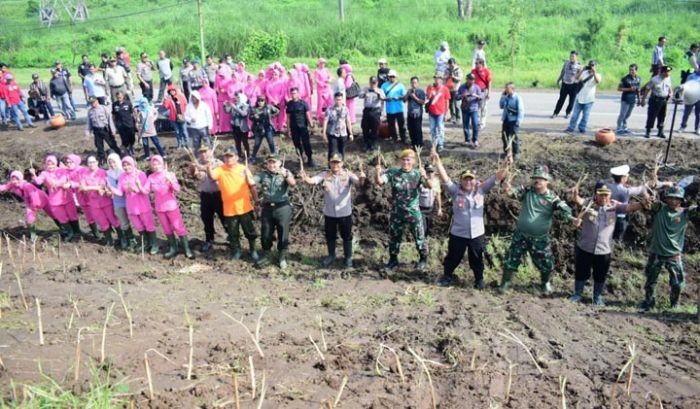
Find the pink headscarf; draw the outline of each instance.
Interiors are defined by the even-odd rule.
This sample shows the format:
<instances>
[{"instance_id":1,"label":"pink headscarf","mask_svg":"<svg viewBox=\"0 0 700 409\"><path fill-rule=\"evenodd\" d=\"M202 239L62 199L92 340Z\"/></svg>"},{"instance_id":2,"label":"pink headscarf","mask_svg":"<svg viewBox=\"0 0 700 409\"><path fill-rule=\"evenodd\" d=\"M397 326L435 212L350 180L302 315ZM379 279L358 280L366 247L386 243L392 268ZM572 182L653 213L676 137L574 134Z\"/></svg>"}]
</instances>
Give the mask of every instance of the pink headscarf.
<instances>
[{"instance_id":1,"label":"pink headscarf","mask_svg":"<svg viewBox=\"0 0 700 409\"><path fill-rule=\"evenodd\" d=\"M10 175L10 179L15 178L20 182L24 181L24 177L23 173L17 170L13 171L12 171Z\"/></svg>"},{"instance_id":2,"label":"pink headscarf","mask_svg":"<svg viewBox=\"0 0 700 409\"><path fill-rule=\"evenodd\" d=\"M45 159L45 164L47 165L50 163L54 164L52 165L57 165L58 163L58 161L55 155L48 155Z\"/></svg>"},{"instance_id":3,"label":"pink headscarf","mask_svg":"<svg viewBox=\"0 0 700 409\"><path fill-rule=\"evenodd\" d=\"M132 167L132 172L135 171L136 167L136 163L134 159L133 158L129 156L124 156L126 157L122 158L122 165L126 163L130 164Z\"/></svg>"},{"instance_id":4,"label":"pink headscarf","mask_svg":"<svg viewBox=\"0 0 700 409\"><path fill-rule=\"evenodd\" d=\"M158 155L155 155L150 158L150 163L152 163L156 162L161 164L162 165L164 164L164 160L162 156Z\"/></svg>"},{"instance_id":5,"label":"pink headscarf","mask_svg":"<svg viewBox=\"0 0 700 409\"><path fill-rule=\"evenodd\" d=\"M78 168L80 166L81 162L82 161L80 156L75 154L69 154L64 156L64 158L66 158L72 161L75 167L76 168Z\"/></svg>"}]
</instances>

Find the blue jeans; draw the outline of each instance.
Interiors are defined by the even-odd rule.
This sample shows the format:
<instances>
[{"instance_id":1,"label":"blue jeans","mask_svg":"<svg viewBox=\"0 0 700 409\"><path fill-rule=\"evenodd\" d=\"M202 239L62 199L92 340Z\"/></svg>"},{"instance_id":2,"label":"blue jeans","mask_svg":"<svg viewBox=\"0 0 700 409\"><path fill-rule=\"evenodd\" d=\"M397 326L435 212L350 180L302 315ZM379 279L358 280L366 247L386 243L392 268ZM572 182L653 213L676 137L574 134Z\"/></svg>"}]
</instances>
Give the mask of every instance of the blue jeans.
<instances>
[{"instance_id":1,"label":"blue jeans","mask_svg":"<svg viewBox=\"0 0 700 409\"><path fill-rule=\"evenodd\" d=\"M681 128L686 128L689 119L692 112L696 113L695 114L694 130L698 131L700 122L700 101L698 101L692 105L684 105L684 112L682 118L681 124Z\"/></svg>"},{"instance_id":2,"label":"blue jeans","mask_svg":"<svg viewBox=\"0 0 700 409\"><path fill-rule=\"evenodd\" d=\"M18 129L22 129L21 121L19 116L21 111L23 115L26 122L30 127L34 125L28 112L28 110L24 101L20 101L20 103L16 105L11 106L10 109L11 116L17 125Z\"/></svg>"},{"instance_id":3,"label":"blue jeans","mask_svg":"<svg viewBox=\"0 0 700 409\"><path fill-rule=\"evenodd\" d=\"M254 162L258 152L262 144L263 137L266 140L271 154L276 153L276 149L274 141L274 131L271 125L266 131L262 133L258 132L254 132L254 136L255 140L254 146L250 160Z\"/></svg>"},{"instance_id":4,"label":"blue jeans","mask_svg":"<svg viewBox=\"0 0 700 409\"><path fill-rule=\"evenodd\" d=\"M433 148L434 147L441 149L444 147L445 132L444 127L444 115L435 116L429 113L429 122Z\"/></svg>"},{"instance_id":5,"label":"blue jeans","mask_svg":"<svg viewBox=\"0 0 700 409\"><path fill-rule=\"evenodd\" d=\"M149 138L153 143L160 156L164 157L166 156L163 148L160 143L158 136L144 137L141 138L144 151L145 158L150 158Z\"/></svg>"},{"instance_id":6,"label":"blue jeans","mask_svg":"<svg viewBox=\"0 0 700 409\"><path fill-rule=\"evenodd\" d=\"M205 143L211 150L212 146L211 139L209 135L208 128L198 129L200 128L189 128L188 133L192 135L192 146L195 152L198 152L200 148L202 143ZM189 145L189 142L186 143Z\"/></svg>"},{"instance_id":7,"label":"blue jeans","mask_svg":"<svg viewBox=\"0 0 700 409\"><path fill-rule=\"evenodd\" d=\"M171 126L175 131L177 143L177 148L186 147L190 147L188 132L186 127L186 123L179 123L176 121L171 121Z\"/></svg>"},{"instance_id":8,"label":"blue jeans","mask_svg":"<svg viewBox=\"0 0 700 409\"><path fill-rule=\"evenodd\" d=\"M6 115L7 109L7 105L4 99L0 99L0 116L2 120L2 125L7 125L7 113Z\"/></svg>"},{"instance_id":9,"label":"blue jeans","mask_svg":"<svg viewBox=\"0 0 700 409\"><path fill-rule=\"evenodd\" d=\"M593 106L593 102L582 104L577 101L576 100L570 122L566 131L567 131L572 133L575 129L578 122L578 129L581 133L585 133L587 129L587 125L592 107ZM579 116L582 116L580 122L579 121Z\"/></svg>"},{"instance_id":10,"label":"blue jeans","mask_svg":"<svg viewBox=\"0 0 700 409\"><path fill-rule=\"evenodd\" d=\"M29 105L30 109L34 109L36 112L34 115L35 120L38 120L40 115L44 115L44 120L48 120L50 118L54 116L53 108L50 100L41 100L29 99Z\"/></svg>"},{"instance_id":11,"label":"blue jeans","mask_svg":"<svg viewBox=\"0 0 700 409\"><path fill-rule=\"evenodd\" d=\"M479 111L468 111L462 110L463 129L465 142L477 142L479 135L479 129L480 125L479 120ZM470 132L470 124L471 126L471 135Z\"/></svg>"},{"instance_id":12,"label":"blue jeans","mask_svg":"<svg viewBox=\"0 0 700 409\"><path fill-rule=\"evenodd\" d=\"M56 96L57 101L65 117L74 120L76 119L76 114L70 99L70 95L67 93L61 96Z\"/></svg>"},{"instance_id":13,"label":"blue jeans","mask_svg":"<svg viewBox=\"0 0 700 409\"><path fill-rule=\"evenodd\" d=\"M617 121L617 128L616 132L625 131L627 130L627 121L630 116L635 105L635 103L629 103L621 100L620 112Z\"/></svg>"}]
</instances>

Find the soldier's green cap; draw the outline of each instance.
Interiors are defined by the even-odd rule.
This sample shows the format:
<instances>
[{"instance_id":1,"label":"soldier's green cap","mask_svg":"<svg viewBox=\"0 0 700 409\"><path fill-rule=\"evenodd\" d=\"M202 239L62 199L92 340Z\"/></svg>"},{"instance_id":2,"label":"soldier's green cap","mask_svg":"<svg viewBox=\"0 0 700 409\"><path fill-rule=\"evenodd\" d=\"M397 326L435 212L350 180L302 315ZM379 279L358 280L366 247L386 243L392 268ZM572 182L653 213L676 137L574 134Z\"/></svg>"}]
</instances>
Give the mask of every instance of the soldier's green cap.
<instances>
[{"instance_id":1,"label":"soldier's green cap","mask_svg":"<svg viewBox=\"0 0 700 409\"><path fill-rule=\"evenodd\" d=\"M474 173L470 170L465 170L467 171L462 172L460 176L461 179L468 178L474 179L476 178Z\"/></svg>"},{"instance_id":2,"label":"soldier's green cap","mask_svg":"<svg viewBox=\"0 0 700 409\"><path fill-rule=\"evenodd\" d=\"M329 162L343 162L343 160L342 156L338 153L336 152L331 155L329 159Z\"/></svg>"},{"instance_id":3,"label":"soldier's green cap","mask_svg":"<svg viewBox=\"0 0 700 409\"><path fill-rule=\"evenodd\" d=\"M673 186L666 191L665 197L670 198L684 199L685 195L685 193L684 188L683 188L679 186Z\"/></svg>"},{"instance_id":4,"label":"soldier's green cap","mask_svg":"<svg viewBox=\"0 0 700 409\"><path fill-rule=\"evenodd\" d=\"M266 158L266 162L270 162L279 161L279 156L275 154L269 154Z\"/></svg>"},{"instance_id":5,"label":"soldier's green cap","mask_svg":"<svg viewBox=\"0 0 700 409\"><path fill-rule=\"evenodd\" d=\"M533 174L532 173L531 178L539 178L547 180L550 180L550 175L548 167L544 165L539 166L535 167Z\"/></svg>"}]
</instances>

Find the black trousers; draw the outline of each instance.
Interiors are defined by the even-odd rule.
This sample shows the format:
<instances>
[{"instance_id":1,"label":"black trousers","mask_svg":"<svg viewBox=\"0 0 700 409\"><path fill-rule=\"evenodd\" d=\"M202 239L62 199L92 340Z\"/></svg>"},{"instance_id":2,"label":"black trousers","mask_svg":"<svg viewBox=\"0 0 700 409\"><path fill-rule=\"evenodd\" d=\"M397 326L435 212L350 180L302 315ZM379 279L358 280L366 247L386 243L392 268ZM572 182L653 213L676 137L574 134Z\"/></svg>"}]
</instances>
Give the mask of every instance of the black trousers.
<instances>
[{"instance_id":1,"label":"black trousers","mask_svg":"<svg viewBox=\"0 0 700 409\"><path fill-rule=\"evenodd\" d=\"M306 154L308 161L311 161L313 152L310 142L310 134L308 128L300 128L292 126L290 127L290 131L293 143L296 149L299 154Z\"/></svg>"},{"instance_id":2,"label":"black trousers","mask_svg":"<svg viewBox=\"0 0 700 409\"><path fill-rule=\"evenodd\" d=\"M411 146L423 146L422 120L422 116L418 117L414 117L410 115L408 117L408 129L411 141Z\"/></svg>"},{"instance_id":3,"label":"black trousers","mask_svg":"<svg viewBox=\"0 0 700 409\"><path fill-rule=\"evenodd\" d=\"M204 225L205 237L205 241L213 241L215 233L214 223L215 215L218 215L219 219L224 227L226 228L225 218L223 212L223 204L220 192L200 192L200 217Z\"/></svg>"},{"instance_id":4,"label":"black trousers","mask_svg":"<svg viewBox=\"0 0 700 409\"><path fill-rule=\"evenodd\" d=\"M94 143L97 150L98 161L99 159L102 163L106 158L104 147L104 143L106 142L110 149L116 153L121 154L121 152L110 129L107 127L102 128L93 128L94 139Z\"/></svg>"},{"instance_id":5,"label":"black trousers","mask_svg":"<svg viewBox=\"0 0 700 409\"><path fill-rule=\"evenodd\" d=\"M338 232L338 230L343 241L352 240L352 215L344 217L334 217L324 216L324 223L325 237L328 242L336 240Z\"/></svg>"},{"instance_id":6,"label":"black trousers","mask_svg":"<svg viewBox=\"0 0 700 409\"><path fill-rule=\"evenodd\" d=\"M336 152L340 154L344 161L344 152L345 148L348 138L345 136L340 136L328 135L328 160L330 160L331 155Z\"/></svg>"},{"instance_id":7,"label":"black trousers","mask_svg":"<svg viewBox=\"0 0 700 409\"><path fill-rule=\"evenodd\" d=\"M235 250L240 248L240 231L239 227L242 228L245 237L249 240L255 240L257 236L253 220L254 211L251 211L242 215L230 216L225 217L228 234L228 239L230 247Z\"/></svg>"},{"instance_id":8,"label":"black trousers","mask_svg":"<svg viewBox=\"0 0 700 409\"><path fill-rule=\"evenodd\" d=\"M457 121L461 120L461 110L460 103L461 101L456 100L457 92L455 91L450 91L451 98L449 102L449 108L452 119Z\"/></svg>"},{"instance_id":9,"label":"black trousers","mask_svg":"<svg viewBox=\"0 0 700 409\"><path fill-rule=\"evenodd\" d=\"M381 109L371 108L364 108L361 122L362 134L363 132L364 145L366 149L373 149L373 148L377 142L378 134L378 130L380 125Z\"/></svg>"},{"instance_id":10,"label":"black trousers","mask_svg":"<svg viewBox=\"0 0 700 409\"><path fill-rule=\"evenodd\" d=\"M121 141L124 148L129 148L134 146L135 140L135 128L126 126L117 126L117 130L120 136Z\"/></svg>"},{"instance_id":11,"label":"black trousers","mask_svg":"<svg viewBox=\"0 0 700 409\"><path fill-rule=\"evenodd\" d=\"M575 281L586 281L590 278L592 269L594 282L599 283L604 283L606 279L609 270L611 259L611 254L595 255L582 250L577 246L575 250Z\"/></svg>"},{"instance_id":12,"label":"black trousers","mask_svg":"<svg viewBox=\"0 0 700 409\"><path fill-rule=\"evenodd\" d=\"M141 82L139 83L142 93L143 97L147 99L150 103L152 101L154 93L153 88L153 82L154 81L150 80L145 82L147 83L145 84Z\"/></svg>"},{"instance_id":13,"label":"black trousers","mask_svg":"<svg viewBox=\"0 0 700 409\"><path fill-rule=\"evenodd\" d=\"M661 130L664 126L665 119L667 107L667 99L654 96L651 96L649 100L647 115L646 128L648 130L653 129L655 121L657 124L657 128Z\"/></svg>"},{"instance_id":14,"label":"black trousers","mask_svg":"<svg viewBox=\"0 0 700 409\"><path fill-rule=\"evenodd\" d=\"M579 86L577 83L569 84L562 83L560 90L559 98L555 106L554 115L558 115L565 102L567 97L570 98L565 112L567 116L571 113L576 96L579 90Z\"/></svg>"},{"instance_id":15,"label":"black trousers","mask_svg":"<svg viewBox=\"0 0 700 409\"><path fill-rule=\"evenodd\" d=\"M242 155L245 151L245 155L249 158L251 157L251 153L249 145L248 136L248 132L243 132L239 127L234 126L232 131L237 151Z\"/></svg>"},{"instance_id":16,"label":"black trousers","mask_svg":"<svg viewBox=\"0 0 700 409\"><path fill-rule=\"evenodd\" d=\"M514 156L515 155L520 153L520 143L517 131L518 131L517 121L511 121L505 120L502 125L502 140L504 153L508 153L507 151L509 142L512 138L511 150Z\"/></svg>"},{"instance_id":17,"label":"black trousers","mask_svg":"<svg viewBox=\"0 0 700 409\"><path fill-rule=\"evenodd\" d=\"M401 141L405 143L406 141L406 130L404 117L402 112L400 113L393 113L391 114L387 113L387 121L391 138L395 143L397 140L400 136ZM398 136L396 127L398 124Z\"/></svg>"},{"instance_id":18,"label":"black trousers","mask_svg":"<svg viewBox=\"0 0 700 409\"><path fill-rule=\"evenodd\" d=\"M289 244L289 237L290 225L293 214L291 205L285 204L281 206L271 207L264 204L261 216L261 242L263 251L268 252L272 247L273 232L277 234L277 247L278 251L287 251Z\"/></svg>"},{"instance_id":19,"label":"black trousers","mask_svg":"<svg viewBox=\"0 0 700 409\"><path fill-rule=\"evenodd\" d=\"M483 280L484 264L485 239L483 235L471 239L460 237L450 234L448 242L448 249L447 254L443 263L444 269L444 275L451 277L464 256L467 251L469 265L473 272L476 281Z\"/></svg>"}]
</instances>

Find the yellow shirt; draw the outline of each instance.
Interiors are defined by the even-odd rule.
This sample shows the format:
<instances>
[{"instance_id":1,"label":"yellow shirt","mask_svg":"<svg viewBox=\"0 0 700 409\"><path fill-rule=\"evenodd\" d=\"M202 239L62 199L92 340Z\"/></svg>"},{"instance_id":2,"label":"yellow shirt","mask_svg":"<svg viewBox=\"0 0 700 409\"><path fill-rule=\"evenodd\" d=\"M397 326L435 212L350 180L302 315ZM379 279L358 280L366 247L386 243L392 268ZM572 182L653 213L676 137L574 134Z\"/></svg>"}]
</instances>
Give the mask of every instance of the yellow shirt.
<instances>
[{"instance_id":1,"label":"yellow shirt","mask_svg":"<svg viewBox=\"0 0 700 409\"><path fill-rule=\"evenodd\" d=\"M250 187L247 182L246 177L248 171L245 165L238 164L232 167L226 165L222 165L212 170L212 179L218 182L221 193L223 204L223 210L224 216L236 216L245 214L253 210Z\"/></svg>"}]
</instances>

